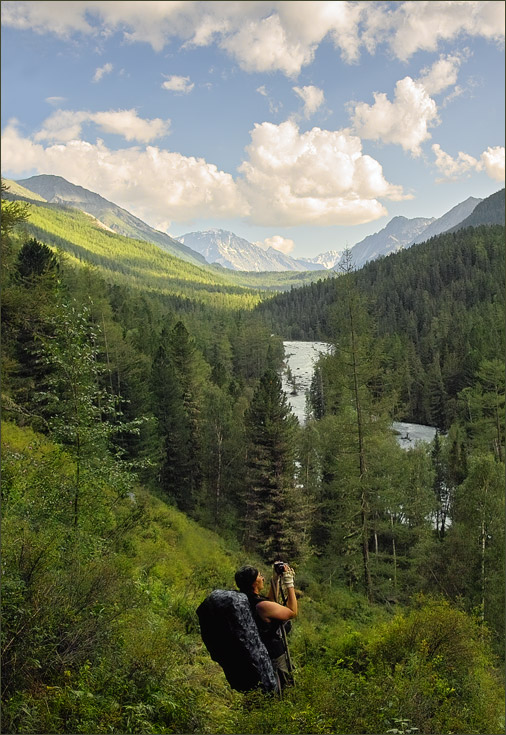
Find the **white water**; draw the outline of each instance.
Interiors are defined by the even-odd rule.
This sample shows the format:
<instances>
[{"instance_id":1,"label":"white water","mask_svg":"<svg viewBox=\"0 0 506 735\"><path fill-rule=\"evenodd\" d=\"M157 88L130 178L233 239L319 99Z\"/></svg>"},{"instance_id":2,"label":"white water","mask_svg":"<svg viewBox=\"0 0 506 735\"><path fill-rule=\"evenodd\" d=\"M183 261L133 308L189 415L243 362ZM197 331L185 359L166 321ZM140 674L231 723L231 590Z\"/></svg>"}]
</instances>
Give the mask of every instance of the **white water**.
<instances>
[{"instance_id":1,"label":"white water","mask_svg":"<svg viewBox=\"0 0 506 735\"><path fill-rule=\"evenodd\" d=\"M301 341L285 341L283 345L285 350L285 367L282 373L282 386L290 404L293 412L301 424L305 424L306 402L306 392L309 390L314 371L314 366L320 355L329 353L333 346L325 342ZM288 382L287 367L289 367L293 377L293 383ZM295 384L296 394L292 395Z\"/></svg>"},{"instance_id":2,"label":"white water","mask_svg":"<svg viewBox=\"0 0 506 735\"><path fill-rule=\"evenodd\" d=\"M306 393L309 389L314 371L314 366L320 355L330 353L333 348L331 344L324 342L302 341L284 341L285 355L285 366L282 373L282 386L293 412L301 424L305 424L306 408ZM393 422L392 427L396 434L399 445L406 450L419 442L432 442L436 432L434 427L404 422ZM291 372L294 380L289 383L287 367ZM295 383L296 394L292 395L294 388Z\"/></svg>"},{"instance_id":3,"label":"white water","mask_svg":"<svg viewBox=\"0 0 506 735\"><path fill-rule=\"evenodd\" d=\"M415 424L404 422L393 422L392 426L397 435L397 440L400 446L405 449L408 449L414 446L419 442L423 442L430 443L434 438L436 433L436 429L430 426Z\"/></svg>"}]
</instances>

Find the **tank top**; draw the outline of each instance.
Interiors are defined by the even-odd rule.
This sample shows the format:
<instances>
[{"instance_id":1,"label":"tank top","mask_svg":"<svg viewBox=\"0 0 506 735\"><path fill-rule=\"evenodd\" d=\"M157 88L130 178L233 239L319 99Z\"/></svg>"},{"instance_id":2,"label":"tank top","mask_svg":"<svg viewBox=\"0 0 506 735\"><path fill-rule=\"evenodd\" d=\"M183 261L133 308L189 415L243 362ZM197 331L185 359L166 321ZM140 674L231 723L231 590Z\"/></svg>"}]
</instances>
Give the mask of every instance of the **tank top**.
<instances>
[{"instance_id":1,"label":"tank top","mask_svg":"<svg viewBox=\"0 0 506 735\"><path fill-rule=\"evenodd\" d=\"M284 622L280 620L264 621L258 614L256 607L260 602L267 601L267 598L254 593L247 594L252 612L262 641L265 646L272 660L282 655L285 651L284 645L281 636L281 627Z\"/></svg>"}]
</instances>

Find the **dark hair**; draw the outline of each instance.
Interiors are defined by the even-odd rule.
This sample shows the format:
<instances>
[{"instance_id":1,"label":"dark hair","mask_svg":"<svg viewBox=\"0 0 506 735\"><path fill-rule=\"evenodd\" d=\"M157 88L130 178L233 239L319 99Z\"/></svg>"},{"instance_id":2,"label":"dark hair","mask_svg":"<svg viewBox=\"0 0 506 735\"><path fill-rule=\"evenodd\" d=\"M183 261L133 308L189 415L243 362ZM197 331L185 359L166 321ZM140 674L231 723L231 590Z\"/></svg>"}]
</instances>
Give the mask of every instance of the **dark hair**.
<instances>
[{"instance_id":1,"label":"dark hair","mask_svg":"<svg viewBox=\"0 0 506 735\"><path fill-rule=\"evenodd\" d=\"M235 575L235 580L236 584L240 591L245 592L251 591L252 586L257 578L258 574L258 569L250 565L245 565L238 570Z\"/></svg>"}]
</instances>

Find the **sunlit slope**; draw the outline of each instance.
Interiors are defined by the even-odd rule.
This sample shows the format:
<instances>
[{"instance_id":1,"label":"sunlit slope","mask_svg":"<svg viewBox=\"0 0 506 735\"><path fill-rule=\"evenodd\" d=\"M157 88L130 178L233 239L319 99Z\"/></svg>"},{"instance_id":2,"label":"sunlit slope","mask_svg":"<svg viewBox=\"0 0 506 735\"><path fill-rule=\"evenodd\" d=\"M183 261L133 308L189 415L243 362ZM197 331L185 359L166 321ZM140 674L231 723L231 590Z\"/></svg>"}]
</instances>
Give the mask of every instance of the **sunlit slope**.
<instances>
[{"instance_id":1,"label":"sunlit slope","mask_svg":"<svg viewBox=\"0 0 506 735\"><path fill-rule=\"evenodd\" d=\"M2 177L2 181L8 188L7 192L2 192L2 197L6 199L22 198L31 201L45 202L46 200L38 194L27 189L23 186L12 180L8 179Z\"/></svg>"},{"instance_id":2,"label":"sunlit slope","mask_svg":"<svg viewBox=\"0 0 506 735\"><path fill-rule=\"evenodd\" d=\"M64 252L74 261L87 263L96 267L111 281L165 294L177 295L224 308L251 308L261 300L260 293L233 283L227 276L211 268L196 266L170 255L154 245L110 232L93 217L74 209L51 205L40 205L33 203L30 208L28 223L26 227L27 233L48 245Z\"/></svg>"}]
</instances>

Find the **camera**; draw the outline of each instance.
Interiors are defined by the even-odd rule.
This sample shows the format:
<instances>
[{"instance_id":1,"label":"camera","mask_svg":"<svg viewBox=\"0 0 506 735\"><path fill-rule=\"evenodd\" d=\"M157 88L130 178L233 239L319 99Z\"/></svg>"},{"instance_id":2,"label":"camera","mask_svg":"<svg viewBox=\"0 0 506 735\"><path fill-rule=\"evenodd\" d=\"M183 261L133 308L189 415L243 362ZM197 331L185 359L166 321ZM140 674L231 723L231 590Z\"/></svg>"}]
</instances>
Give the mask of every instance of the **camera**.
<instances>
[{"instance_id":1,"label":"camera","mask_svg":"<svg viewBox=\"0 0 506 735\"><path fill-rule=\"evenodd\" d=\"M281 575L284 573L285 569L285 563L281 561L275 561L273 567L274 565L274 570L277 575Z\"/></svg>"}]
</instances>

